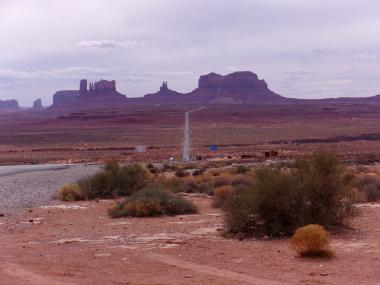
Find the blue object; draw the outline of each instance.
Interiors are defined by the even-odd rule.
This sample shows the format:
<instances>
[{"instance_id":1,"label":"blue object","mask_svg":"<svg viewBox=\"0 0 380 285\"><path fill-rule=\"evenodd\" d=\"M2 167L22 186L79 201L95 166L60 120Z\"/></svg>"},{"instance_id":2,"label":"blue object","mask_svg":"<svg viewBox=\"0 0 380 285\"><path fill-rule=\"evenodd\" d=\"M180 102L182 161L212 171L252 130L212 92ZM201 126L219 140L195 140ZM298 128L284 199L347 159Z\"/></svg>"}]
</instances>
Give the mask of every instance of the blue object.
<instances>
[{"instance_id":1,"label":"blue object","mask_svg":"<svg viewBox=\"0 0 380 285\"><path fill-rule=\"evenodd\" d=\"M218 149L219 148L215 145L211 145L209 148L210 151L217 151Z\"/></svg>"}]
</instances>

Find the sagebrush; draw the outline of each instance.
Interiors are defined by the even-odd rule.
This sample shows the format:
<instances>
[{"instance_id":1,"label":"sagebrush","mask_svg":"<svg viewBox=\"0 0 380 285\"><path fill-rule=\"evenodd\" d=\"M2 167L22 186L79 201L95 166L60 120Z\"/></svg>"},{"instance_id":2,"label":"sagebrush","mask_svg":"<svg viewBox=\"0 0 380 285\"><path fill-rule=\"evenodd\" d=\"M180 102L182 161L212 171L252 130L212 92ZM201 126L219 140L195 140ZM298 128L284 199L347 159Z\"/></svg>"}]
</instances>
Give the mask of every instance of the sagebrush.
<instances>
[{"instance_id":1,"label":"sagebrush","mask_svg":"<svg viewBox=\"0 0 380 285\"><path fill-rule=\"evenodd\" d=\"M258 169L255 173L255 178L252 183L240 188L233 196L224 203L226 233L250 236L255 235L281 236L293 234L297 228L308 224L319 224L325 226L337 226L348 225L351 219L358 213L354 204L355 198L348 184L344 178L344 170L335 155L328 153L321 153L313 156L311 160L297 161L291 170L285 171L278 169L266 168Z\"/></svg>"},{"instance_id":2,"label":"sagebrush","mask_svg":"<svg viewBox=\"0 0 380 285\"><path fill-rule=\"evenodd\" d=\"M139 217L152 216L167 215L190 214L198 212L196 205L191 202L191 201L177 195L156 187L149 187L134 193L122 202L118 204L109 211L110 216L114 218L126 217L127 216Z\"/></svg>"},{"instance_id":3,"label":"sagebrush","mask_svg":"<svg viewBox=\"0 0 380 285\"><path fill-rule=\"evenodd\" d=\"M121 196L127 196L145 187L150 182L150 175L148 170L140 164L132 164L124 166L120 166L118 162L114 161L111 161L104 166L103 170L93 175L81 179L75 184L71 185L71 188L76 188L70 191L78 200L89 200L99 198L113 198ZM63 188L58 192L57 197L62 197L68 190Z\"/></svg>"}]
</instances>

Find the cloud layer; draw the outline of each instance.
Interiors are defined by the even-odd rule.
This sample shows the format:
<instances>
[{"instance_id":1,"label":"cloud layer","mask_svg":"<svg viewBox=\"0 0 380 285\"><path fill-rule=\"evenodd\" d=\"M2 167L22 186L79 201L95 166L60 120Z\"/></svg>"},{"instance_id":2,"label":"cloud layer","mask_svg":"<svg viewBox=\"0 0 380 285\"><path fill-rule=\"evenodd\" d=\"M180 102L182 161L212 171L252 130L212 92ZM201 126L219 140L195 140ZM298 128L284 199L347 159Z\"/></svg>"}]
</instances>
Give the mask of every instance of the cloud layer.
<instances>
[{"instance_id":1,"label":"cloud layer","mask_svg":"<svg viewBox=\"0 0 380 285\"><path fill-rule=\"evenodd\" d=\"M146 41L135 41L131 40L119 41L110 40L102 39L101 40L83 41L79 43L78 42L78 47L93 48L107 48L126 47L133 47L144 46L146 43Z\"/></svg>"},{"instance_id":2,"label":"cloud layer","mask_svg":"<svg viewBox=\"0 0 380 285\"><path fill-rule=\"evenodd\" d=\"M266 80L271 88L278 93L289 97L310 98L349 96L368 96L380 93L380 81L378 77L380 66L380 42L378 38L380 30L380 3L372 0L307 0L180 0L80 0L1 0L0 5L0 99L15 97L24 105L30 105L35 98L40 97L47 103L51 103L51 97L55 90L67 88L76 88L80 79L116 79L120 91L132 97L140 96L155 91L163 80L168 80L171 88L184 92L190 91L196 87L198 76L210 70L224 74L237 70L251 70Z\"/></svg>"}]
</instances>

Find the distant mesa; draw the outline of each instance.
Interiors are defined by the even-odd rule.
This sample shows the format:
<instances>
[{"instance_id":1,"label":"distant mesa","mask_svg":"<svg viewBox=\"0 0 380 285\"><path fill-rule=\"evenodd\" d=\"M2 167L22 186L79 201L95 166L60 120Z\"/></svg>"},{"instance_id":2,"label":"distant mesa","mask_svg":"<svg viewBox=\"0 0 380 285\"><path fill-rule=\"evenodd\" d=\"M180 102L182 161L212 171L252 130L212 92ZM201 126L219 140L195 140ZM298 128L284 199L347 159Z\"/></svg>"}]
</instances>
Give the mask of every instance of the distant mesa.
<instances>
[{"instance_id":1,"label":"distant mesa","mask_svg":"<svg viewBox=\"0 0 380 285\"><path fill-rule=\"evenodd\" d=\"M259 80L257 75L252 72L236 72L225 76L214 73L210 73L199 78L198 84L198 88L191 92L186 94L182 94L169 89L166 81L164 81L158 92L145 95L144 98L147 101L153 101L157 102L161 100L160 104L181 103L199 103L203 104L212 103L230 103L234 104L245 103L250 103L254 104L259 103L278 103L286 99L285 98L268 89L267 83L263 80Z\"/></svg>"},{"instance_id":2,"label":"distant mesa","mask_svg":"<svg viewBox=\"0 0 380 285\"><path fill-rule=\"evenodd\" d=\"M53 107L89 107L102 108L106 106L119 106L126 104L130 106L145 105L201 105L224 104L250 104L255 105L278 104L300 104L309 103L314 104L325 103L331 103L380 102L380 97L344 98L312 100L287 98L277 94L268 88L268 84L263 79L259 79L257 75L250 71L240 71L225 75L221 75L213 72L199 77L198 83L198 87L191 92L187 93L181 93L173 90L168 87L168 82L164 81L158 91L154 93L148 94L141 98L128 98L117 91L115 81L102 80L92 83L84 79L80 81L79 90L69 90L59 91L54 94L53 101Z\"/></svg>"},{"instance_id":3,"label":"distant mesa","mask_svg":"<svg viewBox=\"0 0 380 285\"><path fill-rule=\"evenodd\" d=\"M19 108L18 101L14 99L10 99L12 100L0 100L0 110L4 110L8 111L19 110Z\"/></svg>"},{"instance_id":4,"label":"distant mesa","mask_svg":"<svg viewBox=\"0 0 380 285\"><path fill-rule=\"evenodd\" d=\"M198 88L189 93L185 94L169 89L167 81L164 81L159 89L156 93L147 94L142 98L128 98L117 91L115 81L102 80L92 83L84 79L80 81L79 90L69 90L59 91L54 94L53 103L53 107L66 106L75 106L103 104L114 104L126 103L129 105L151 105L158 104L162 105L201 104L241 104L245 103L250 104L264 104L281 103L287 99L271 91L264 80L260 80L255 73L247 71L243 71L230 74L224 76L216 73L211 73L199 77Z\"/></svg>"},{"instance_id":5,"label":"distant mesa","mask_svg":"<svg viewBox=\"0 0 380 285\"><path fill-rule=\"evenodd\" d=\"M37 99L33 102L33 107L31 108L35 111L38 111L43 109L42 102L43 101L39 98Z\"/></svg>"},{"instance_id":6,"label":"distant mesa","mask_svg":"<svg viewBox=\"0 0 380 285\"><path fill-rule=\"evenodd\" d=\"M273 103L283 101L285 98L275 93L268 88L267 83L263 80L259 80L257 74L249 71L242 71L236 72L224 76L214 73L210 73L199 78L198 84L198 88L194 90L191 94L198 97L202 97L210 101L230 103Z\"/></svg>"},{"instance_id":7,"label":"distant mesa","mask_svg":"<svg viewBox=\"0 0 380 285\"><path fill-rule=\"evenodd\" d=\"M79 90L65 90L56 92L53 96L53 107L67 106L78 105L90 105L104 103L118 103L126 101L126 96L120 93L116 89L116 83L113 79L112 81L102 80L92 83L91 81L88 85L88 81L86 79L82 79L79 86Z\"/></svg>"}]
</instances>

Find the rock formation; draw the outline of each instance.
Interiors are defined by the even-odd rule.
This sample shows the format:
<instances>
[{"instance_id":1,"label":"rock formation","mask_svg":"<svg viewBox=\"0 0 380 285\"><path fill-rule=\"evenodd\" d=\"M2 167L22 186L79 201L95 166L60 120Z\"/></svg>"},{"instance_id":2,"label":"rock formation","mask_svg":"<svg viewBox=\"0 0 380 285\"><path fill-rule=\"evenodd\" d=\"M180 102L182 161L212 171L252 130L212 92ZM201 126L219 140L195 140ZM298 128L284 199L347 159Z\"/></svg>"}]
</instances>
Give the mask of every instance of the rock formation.
<instances>
[{"instance_id":1,"label":"rock formation","mask_svg":"<svg viewBox=\"0 0 380 285\"><path fill-rule=\"evenodd\" d=\"M101 80L97 82L92 83L88 83L86 79L82 79L80 82L79 90L65 90L56 92L53 96L53 107L66 107L75 106L90 105L88 104L94 105L98 104L100 108L102 103L106 103L108 104L126 102L126 96L120 93L116 89L116 82L114 81Z\"/></svg>"},{"instance_id":2,"label":"rock formation","mask_svg":"<svg viewBox=\"0 0 380 285\"><path fill-rule=\"evenodd\" d=\"M252 104L268 104L284 102L287 99L270 90L264 80L259 80L257 75L251 72L236 72L225 76L214 73L210 73L199 77L198 88L187 94L182 94L169 89L166 81L164 81L158 92L152 94L148 94L144 96L145 103L168 104L179 104L183 103L200 104L212 104L216 103L225 104L239 104L243 103Z\"/></svg>"},{"instance_id":3,"label":"rock formation","mask_svg":"<svg viewBox=\"0 0 380 285\"><path fill-rule=\"evenodd\" d=\"M31 108L34 110L38 110L36 111L41 110L43 109L42 103L42 100L39 98L40 99L36 99L33 103L33 107Z\"/></svg>"},{"instance_id":4,"label":"rock formation","mask_svg":"<svg viewBox=\"0 0 380 285\"><path fill-rule=\"evenodd\" d=\"M0 100L0 110L18 110L19 108L18 101L13 99L9 100Z\"/></svg>"},{"instance_id":5,"label":"rock formation","mask_svg":"<svg viewBox=\"0 0 380 285\"><path fill-rule=\"evenodd\" d=\"M175 91L168 88L168 84L167 81L164 81L158 92L152 94L148 94L144 96L145 101L149 101L151 102L155 101L157 103L162 103L164 104L178 98L179 99L181 99L181 95L183 98L183 94L180 93Z\"/></svg>"},{"instance_id":6,"label":"rock formation","mask_svg":"<svg viewBox=\"0 0 380 285\"><path fill-rule=\"evenodd\" d=\"M88 84L86 79L82 79L80 82L80 87L79 92L81 96L83 96L87 95L87 86Z\"/></svg>"},{"instance_id":7,"label":"rock formation","mask_svg":"<svg viewBox=\"0 0 380 285\"><path fill-rule=\"evenodd\" d=\"M285 98L275 93L268 88L267 83L263 80L259 80L257 75L255 73L247 71L240 72L237 72L224 76L214 73L210 73L199 78L198 88L194 90L191 94L200 97L213 101L218 102L253 103L251 104L260 103L269 103L280 102Z\"/></svg>"}]
</instances>

